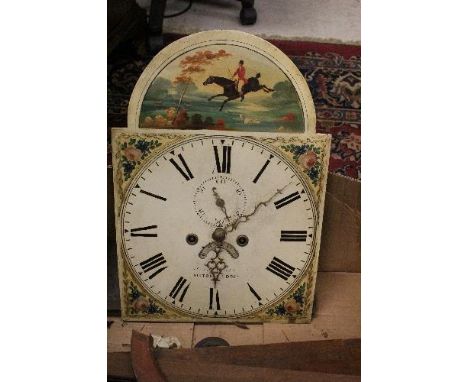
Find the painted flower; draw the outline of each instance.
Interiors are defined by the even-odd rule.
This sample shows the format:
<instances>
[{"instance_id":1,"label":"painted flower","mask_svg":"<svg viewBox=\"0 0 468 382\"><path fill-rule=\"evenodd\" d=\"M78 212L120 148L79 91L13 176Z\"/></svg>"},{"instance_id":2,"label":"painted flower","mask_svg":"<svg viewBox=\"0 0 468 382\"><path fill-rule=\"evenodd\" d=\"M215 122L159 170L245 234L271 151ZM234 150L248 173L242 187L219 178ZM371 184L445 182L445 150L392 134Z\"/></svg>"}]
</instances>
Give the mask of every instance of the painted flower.
<instances>
[{"instance_id":1,"label":"painted flower","mask_svg":"<svg viewBox=\"0 0 468 382\"><path fill-rule=\"evenodd\" d=\"M317 156L315 152L313 151L308 151L300 156L298 159L299 164L304 168L304 169L309 170L313 167L317 161Z\"/></svg>"},{"instance_id":2,"label":"painted flower","mask_svg":"<svg viewBox=\"0 0 468 382\"><path fill-rule=\"evenodd\" d=\"M147 152L150 149L151 143L147 141L143 140L139 140L139 141L135 143L135 148L139 150L143 153Z\"/></svg>"},{"instance_id":3,"label":"painted flower","mask_svg":"<svg viewBox=\"0 0 468 382\"><path fill-rule=\"evenodd\" d=\"M130 287L131 289L130 295L131 301L134 301L140 297L140 293L136 287L135 287L132 283Z\"/></svg>"},{"instance_id":4,"label":"painted flower","mask_svg":"<svg viewBox=\"0 0 468 382\"><path fill-rule=\"evenodd\" d=\"M148 313L153 314L162 314L166 311L165 310L157 306L152 302L151 302L147 310Z\"/></svg>"},{"instance_id":5,"label":"painted flower","mask_svg":"<svg viewBox=\"0 0 468 382\"><path fill-rule=\"evenodd\" d=\"M132 147L128 147L124 150L124 154L126 158L130 161L137 161L141 159L142 153L139 149Z\"/></svg>"},{"instance_id":6,"label":"painted flower","mask_svg":"<svg viewBox=\"0 0 468 382\"><path fill-rule=\"evenodd\" d=\"M123 161L123 166L124 172L128 173L129 172L133 171L134 167L134 164L130 162L126 161L124 163Z\"/></svg>"},{"instance_id":7,"label":"painted flower","mask_svg":"<svg viewBox=\"0 0 468 382\"><path fill-rule=\"evenodd\" d=\"M306 152L307 152L307 147L304 145L300 146L296 146L292 145L292 149L288 150L294 153L296 157L297 156L303 154Z\"/></svg>"},{"instance_id":8,"label":"painted flower","mask_svg":"<svg viewBox=\"0 0 468 382\"><path fill-rule=\"evenodd\" d=\"M150 305L150 304L147 298L139 296L133 303L133 307L136 312L141 311L146 311Z\"/></svg>"},{"instance_id":9,"label":"painted flower","mask_svg":"<svg viewBox=\"0 0 468 382\"><path fill-rule=\"evenodd\" d=\"M318 179L319 175L319 171L316 167L309 169L307 173L308 175L313 181Z\"/></svg>"},{"instance_id":10,"label":"painted flower","mask_svg":"<svg viewBox=\"0 0 468 382\"><path fill-rule=\"evenodd\" d=\"M291 299L287 301L286 301L284 305L286 312L291 313L295 313L300 310L300 306L296 301L295 299Z\"/></svg>"}]
</instances>

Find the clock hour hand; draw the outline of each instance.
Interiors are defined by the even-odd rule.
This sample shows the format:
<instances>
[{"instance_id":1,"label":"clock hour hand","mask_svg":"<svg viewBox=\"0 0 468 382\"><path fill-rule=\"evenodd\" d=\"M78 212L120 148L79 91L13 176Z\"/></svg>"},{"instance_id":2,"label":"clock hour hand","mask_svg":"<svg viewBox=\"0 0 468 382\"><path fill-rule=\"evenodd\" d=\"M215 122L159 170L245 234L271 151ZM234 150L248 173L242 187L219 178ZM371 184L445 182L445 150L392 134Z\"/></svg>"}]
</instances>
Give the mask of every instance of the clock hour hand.
<instances>
[{"instance_id":1,"label":"clock hour hand","mask_svg":"<svg viewBox=\"0 0 468 382\"><path fill-rule=\"evenodd\" d=\"M256 204L253 210L250 214L244 215L239 216L234 222L228 224L225 229L226 232L231 232L235 230L238 226L240 223L248 221L253 215L255 215L258 210L261 206L265 206L266 207L276 196L282 193L284 189L288 187L291 183L288 183L288 184L280 189L277 189L275 193L267 199Z\"/></svg>"},{"instance_id":2,"label":"clock hour hand","mask_svg":"<svg viewBox=\"0 0 468 382\"><path fill-rule=\"evenodd\" d=\"M227 221L229 222L230 220L226 210L225 203L225 202L219 195L215 186L212 189L216 202L215 200L216 207L217 205L223 212L226 217Z\"/></svg>"},{"instance_id":3,"label":"clock hour hand","mask_svg":"<svg viewBox=\"0 0 468 382\"><path fill-rule=\"evenodd\" d=\"M237 250L232 244L225 242L224 241L221 245L222 248L232 256L232 258L238 258L239 256L239 254Z\"/></svg>"},{"instance_id":4,"label":"clock hour hand","mask_svg":"<svg viewBox=\"0 0 468 382\"><path fill-rule=\"evenodd\" d=\"M212 237L217 246L223 249L227 252L234 258L238 258L239 254L235 247L229 243L225 242L226 234L227 234L226 230L220 227L219 227L214 230Z\"/></svg>"},{"instance_id":5,"label":"clock hour hand","mask_svg":"<svg viewBox=\"0 0 468 382\"><path fill-rule=\"evenodd\" d=\"M204 246L199 253L198 256L203 259L207 257L207 256L210 252L215 251L216 248L218 248L218 246L216 242L210 242L210 243Z\"/></svg>"},{"instance_id":6,"label":"clock hour hand","mask_svg":"<svg viewBox=\"0 0 468 382\"><path fill-rule=\"evenodd\" d=\"M210 253L214 253L214 255L205 265L209 271L212 276L215 287L216 287L216 283L220 280L220 276L224 269L228 267L224 260L220 255L223 249L227 252L234 258L238 258L239 254L234 246L224 241L226 234L226 230L218 226L214 231L212 235L213 241L203 247L199 253L199 258L205 259Z\"/></svg>"},{"instance_id":7,"label":"clock hour hand","mask_svg":"<svg viewBox=\"0 0 468 382\"><path fill-rule=\"evenodd\" d=\"M199 257L203 259L207 257L209 253L214 253L214 254L205 265L208 269L212 277L215 288L217 283L220 279L220 277L224 269L228 267L224 260L220 255L223 249L227 252L234 258L238 258L239 254L234 246L224 241L226 234L225 230L219 227L215 229L212 235L214 241L204 246L199 253Z\"/></svg>"}]
</instances>

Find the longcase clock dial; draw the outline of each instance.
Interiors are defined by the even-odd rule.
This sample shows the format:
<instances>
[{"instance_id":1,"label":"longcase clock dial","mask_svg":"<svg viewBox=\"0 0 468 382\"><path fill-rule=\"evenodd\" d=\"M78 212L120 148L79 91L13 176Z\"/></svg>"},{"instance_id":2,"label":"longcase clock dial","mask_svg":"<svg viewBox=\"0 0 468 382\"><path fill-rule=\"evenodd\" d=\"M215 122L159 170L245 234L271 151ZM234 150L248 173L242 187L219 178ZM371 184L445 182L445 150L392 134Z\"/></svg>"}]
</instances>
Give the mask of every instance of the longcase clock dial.
<instances>
[{"instance_id":1,"label":"longcase clock dial","mask_svg":"<svg viewBox=\"0 0 468 382\"><path fill-rule=\"evenodd\" d=\"M130 270L141 286L152 298L180 314L197 319L208 318L214 319L221 318L236 320L271 307L290 293L309 267L316 249L316 237L319 212L315 200L298 169L279 151L254 139L223 136L193 136L181 140L150 158L132 180L122 201L121 218L122 255Z\"/></svg>"}]
</instances>

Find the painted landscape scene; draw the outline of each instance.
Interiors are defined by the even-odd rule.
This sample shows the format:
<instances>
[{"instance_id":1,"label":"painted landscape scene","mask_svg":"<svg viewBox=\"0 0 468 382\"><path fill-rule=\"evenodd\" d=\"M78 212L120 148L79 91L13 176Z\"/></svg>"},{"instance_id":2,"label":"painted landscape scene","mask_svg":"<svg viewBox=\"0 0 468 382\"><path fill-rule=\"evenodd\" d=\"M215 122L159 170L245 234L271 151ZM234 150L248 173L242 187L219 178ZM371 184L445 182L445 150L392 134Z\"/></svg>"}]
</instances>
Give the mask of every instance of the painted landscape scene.
<instances>
[{"instance_id":1,"label":"painted landscape scene","mask_svg":"<svg viewBox=\"0 0 468 382\"><path fill-rule=\"evenodd\" d=\"M299 98L292 84L285 74L269 60L257 53L244 48L230 45L217 45L190 52L176 59L163 69L150 85L142 103L140 114L140 128L204 129L269 132L285 132L298 133L304 131L304 120Z\"/></svg>"}]
</instances>

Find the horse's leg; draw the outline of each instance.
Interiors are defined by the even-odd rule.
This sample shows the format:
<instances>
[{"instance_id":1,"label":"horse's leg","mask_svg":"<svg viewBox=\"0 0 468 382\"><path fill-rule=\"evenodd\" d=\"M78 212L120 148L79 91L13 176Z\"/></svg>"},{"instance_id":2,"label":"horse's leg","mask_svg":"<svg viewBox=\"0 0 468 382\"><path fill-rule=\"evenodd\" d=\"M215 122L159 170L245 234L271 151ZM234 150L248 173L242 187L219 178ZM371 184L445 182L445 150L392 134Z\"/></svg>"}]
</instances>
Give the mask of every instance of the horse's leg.
<instances>
[{"instance_id":1,"label":"horse's leg","mask_svg":"<svg viewBox=\"0 0 468 382\"><path fill-rule=\"evenodd\" d=\"M222 111L224 106L230 99L229 98L225 100L224 100L221 105L219 111Z\"/></svg>"},{"instance_id":2,"label":"horse's leg","mask_svg":"<svg viewBox=\"0 0 468 382\"><path fill-rule=\"evenodd\" d=\"M223 94L219 94L212 96L207 99L210 101L215 98L221 96L225 95Z\"/></svg>"},{"instance_id":3,"label":"horse's leg","mask_svg":"<svg viewBox=\"0 0 468 382\"><path fill-rule=\"evenodd\" d=\"M218 110L220 111L222 110L225 104L229 101L234 100L241 97L239 96L241 95L235 95L230 97L229 96L226 100L225 99L221 105L220 109Z\"/></svg>"},{"instance_id":4,"label":"horse's leg","mask_svg":"<svg viewBox=\"0 0 468 382\"><path fill-rule=\"evenodd\" d=\"M268 92L273 92L274 90L275 89L271 89L266 86L267 85L262 85L262 88L265 92L270 93Z\"/></svg>"}]
</instances>

